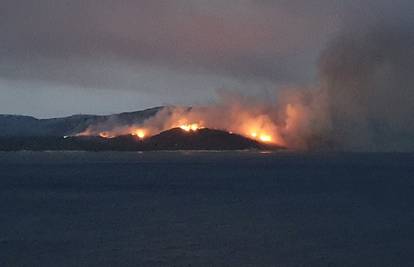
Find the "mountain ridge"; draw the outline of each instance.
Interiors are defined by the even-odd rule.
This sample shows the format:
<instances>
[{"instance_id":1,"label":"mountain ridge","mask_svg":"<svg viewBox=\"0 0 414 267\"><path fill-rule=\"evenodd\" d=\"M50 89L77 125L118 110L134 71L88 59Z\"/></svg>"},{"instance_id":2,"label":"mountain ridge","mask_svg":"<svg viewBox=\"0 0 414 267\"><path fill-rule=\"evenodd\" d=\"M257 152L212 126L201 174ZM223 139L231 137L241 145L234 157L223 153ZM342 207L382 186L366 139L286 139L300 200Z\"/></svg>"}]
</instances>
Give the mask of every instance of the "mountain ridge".
<instances>
[{"instance_id":1,"label":"mountain ridge","mask_svg":"<svg viewBox=\"0 0 414 267\"><path fill-rule=\"evenodd\" d=\"M0 114L0 137L13 137L48 136L66 136L76 134L84 131L89 127L100 123L104 123L110 120L115 120L122 124L129 125L138 124L153 116L164 107L160 106L138 111L125 112L107 115L77 114L64 117L41 119L32 116L7 114Z\"/></svg>"}]
</instances>

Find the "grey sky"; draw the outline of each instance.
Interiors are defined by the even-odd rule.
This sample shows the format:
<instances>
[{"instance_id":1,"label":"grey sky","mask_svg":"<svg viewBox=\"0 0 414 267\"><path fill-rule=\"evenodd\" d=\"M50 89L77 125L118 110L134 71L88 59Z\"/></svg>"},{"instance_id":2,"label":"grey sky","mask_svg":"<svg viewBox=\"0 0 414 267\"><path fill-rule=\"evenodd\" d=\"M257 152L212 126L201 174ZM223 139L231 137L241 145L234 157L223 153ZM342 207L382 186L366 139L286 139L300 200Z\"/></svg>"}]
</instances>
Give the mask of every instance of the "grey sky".
<instances>
[{"instance_id":1,"label":"grey sky","mask_svg":"<svg viewBox=\"0 0 414 267\"><path fill-rule=\"evenodd\" d=\"M413 9L413 4L407 0L346 0L281 0L277 1L265 0L116 0L0 0L0 113L28 114L42 117L61 116L76 113L108 113L140 109L163 104L191 104L209 101L214 97L214 91L219 88L229 88L249 93L259 93L286 84L308 84L316 81L318 55L328 41L345 28L354 28L383 20L403 20Z\"/></svg>"}]
</instances>

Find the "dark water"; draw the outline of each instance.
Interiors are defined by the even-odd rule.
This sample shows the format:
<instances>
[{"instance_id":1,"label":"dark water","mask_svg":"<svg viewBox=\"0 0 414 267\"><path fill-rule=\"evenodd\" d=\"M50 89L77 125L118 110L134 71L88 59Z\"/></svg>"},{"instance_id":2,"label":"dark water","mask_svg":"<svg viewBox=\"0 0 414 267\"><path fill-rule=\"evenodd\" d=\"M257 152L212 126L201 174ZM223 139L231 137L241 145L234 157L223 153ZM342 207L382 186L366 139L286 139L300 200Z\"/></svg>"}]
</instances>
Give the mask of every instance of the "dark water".
<instances>
[{"instance_id":1,"label":"dark water","mask_svg":"<svg viewBox=\"0 0 414 267\"><path fill-rule=\"evenodd\" d=\"M21 152L0 154L0 266L414 266L414 154L330 154L308 155L301 154L221 153L42 153Z\"/></svg>"}]
</instances>

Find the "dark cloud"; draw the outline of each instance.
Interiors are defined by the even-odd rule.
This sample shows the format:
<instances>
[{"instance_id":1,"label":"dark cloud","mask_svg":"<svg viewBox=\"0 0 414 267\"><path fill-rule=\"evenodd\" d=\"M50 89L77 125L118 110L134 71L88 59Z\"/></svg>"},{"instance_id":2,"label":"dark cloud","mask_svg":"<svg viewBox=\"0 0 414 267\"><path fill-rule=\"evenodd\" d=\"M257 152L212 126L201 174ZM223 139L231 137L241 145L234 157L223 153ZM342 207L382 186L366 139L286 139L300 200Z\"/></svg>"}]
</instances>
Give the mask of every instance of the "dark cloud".
<instances>
[{"instance_id":1,"label":"dark cloud","mask_svg":"<svg viewBox=\"0 0 414 267\"><path fill-rule=\"evenodd\" d=\"M327 16L323 18L309 12L301 6L282 1L275 3L262 3L258 1L163 1L159 0L145 1L76 0L68 1L45 0L40 2L30 1L2 1L2 12L0 56L25 61L40 57L65 60L80 56L86 60L98 60L109 55L120 60L147 62L185 69L214 72L251 79L290 80L298 79L307 75L293 70L293 66L289 66L289 58L296 58L311 48L310 53L316 54L315 47L320 46L326 32L335 28L326 29L325 25L336 23L334 18ZM322 4L317 10L326 10ZM11 74L6 72L0 75L5 76ZM22 75L15 71L14 75Z\"/></svg>"}]
</instances>

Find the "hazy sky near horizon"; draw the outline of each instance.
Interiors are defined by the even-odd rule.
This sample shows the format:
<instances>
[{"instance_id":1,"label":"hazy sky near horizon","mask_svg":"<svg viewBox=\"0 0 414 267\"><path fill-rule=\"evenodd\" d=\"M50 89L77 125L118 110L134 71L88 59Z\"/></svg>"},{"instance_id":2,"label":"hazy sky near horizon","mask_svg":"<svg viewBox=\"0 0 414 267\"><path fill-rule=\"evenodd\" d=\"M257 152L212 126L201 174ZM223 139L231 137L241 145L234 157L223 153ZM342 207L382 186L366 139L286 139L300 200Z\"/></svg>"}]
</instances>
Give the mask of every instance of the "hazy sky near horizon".
<instances>
[{"instance_id":1,"label":"hazy sky near horizon","mask_svg":"<svg viewBox=\"0 0 414 267\"><path fill-rule=\"evenodd\" d=\"M386 20L395 20L412 11L414 4L408 0L252 0L44 0L0 0L0 113L33 115L39 117L51 117L82 113L104 114L142 109L165 104L180 104L189 105L213 101L215 90L224 88L236 90L248 94L264 94L281 86L311 84L317 82L317 68L318 56L329 41L340 32L349 28L356 29L370 23Z\"/></svg>"}]
</instances>

